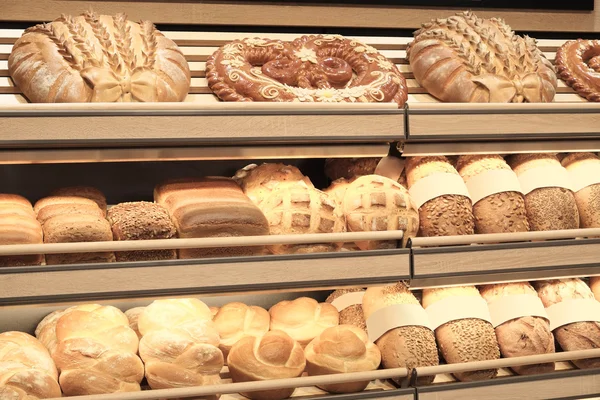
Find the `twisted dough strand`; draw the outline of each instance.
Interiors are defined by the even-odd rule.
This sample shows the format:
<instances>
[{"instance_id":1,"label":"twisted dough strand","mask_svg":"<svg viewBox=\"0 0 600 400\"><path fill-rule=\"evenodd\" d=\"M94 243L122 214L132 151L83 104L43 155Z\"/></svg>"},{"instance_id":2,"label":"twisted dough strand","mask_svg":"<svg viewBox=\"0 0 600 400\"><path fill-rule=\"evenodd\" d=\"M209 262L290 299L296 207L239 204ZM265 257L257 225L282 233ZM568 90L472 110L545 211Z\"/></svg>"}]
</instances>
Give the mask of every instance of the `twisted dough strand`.
<instances>
[{"instance_id":1,"label":"twisted dough strand","mask_svg":"<svg viewBox=\"0 0 600 400\"><path fill-rule=\"evenodd\" d=\"M586 40L578 39L564 44L558 51L556 57L556 64L559 77L580 95L590 101L596 102L600 101L600 77L598 59L598 55L600 55L600 41L596 40Z\"/></svg>"}]
</instances>

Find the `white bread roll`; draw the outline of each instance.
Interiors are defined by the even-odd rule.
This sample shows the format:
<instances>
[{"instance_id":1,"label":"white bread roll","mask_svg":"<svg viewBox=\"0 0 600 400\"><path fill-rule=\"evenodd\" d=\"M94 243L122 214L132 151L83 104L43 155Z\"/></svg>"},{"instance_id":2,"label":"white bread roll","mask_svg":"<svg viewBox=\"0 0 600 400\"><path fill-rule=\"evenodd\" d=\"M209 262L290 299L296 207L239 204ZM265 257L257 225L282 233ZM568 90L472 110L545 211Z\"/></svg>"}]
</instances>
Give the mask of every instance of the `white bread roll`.
<instances>
[{"instance_id":1,"label":"white bread roll","mask_svg":"<svg viewBox=\"0 0 600 400\"><path fill-rule=\"evenodd\" d=\"M374 343L370 342L364 330L351 325L339 325L325 330L306 347L305 352L308 374L312 376L355 372L372 371L377 369L381 361L381 353L379 349ZM318 386L322 389L331 393L352 393L359 392L365 389L370 382L354 382L339 384L326 384Z\"/></svg>"},{"instance_id":2,"label":"white bread roll","mask_svg":"<svg viewBox=\"0 0 600 400\"><path fill-rule=\"evenodd\" d=\"M439 365L439 359L434 334L430 329L422 326L403 326L388 331L375 342L382 354L382 364L384 369L401 368L412 369L418 367ZM386 307L398 304L406 304L421 305L404 283L400 282L396 284L378 287L371 287L367 289L363 299L363 309L366 320L377 311ZM434 380L434 376L418 378L419 384L429 384Z\"/></svg>"},{"instance_id":3,"label":"white bread roll","mask_svg":"<svg viewBox=\"0 0 600 400\"><path fill-rule=\"evenodd\" d=\"M357 327L361 329L366 332L366 324L365 317L363 311L362 304L355 304L350 306L339 312L339 321L340 325L352 325ZM356 292L361 292L365 290L361 288L355 288L353 289L340 289L336 290L329 295L325 301L327 303L331 303L338 298L346 294Z\"/></svg>"},{"instance_id":4,"label":"white bread roll","mask_svg":"<svg viewBox=\"0 0 600 400\"><path fill-rule=\"evenodd\" d=\"M231 377L234 383L240 382L259 381L274 379L296 378L302 375L306 365L305 355L301 345L284 332L275 330L258 337L249 336L242 339L233 346L228 357L228 364ZM245 397L255 400L281 400L290 397L295 390L294 388L243 393Z\"/></svg>"},{"instance_id":5,"label":"white bread roll","mask_svg":"<svg viewBox=\"0 0 600 400\"><path fill-rule=\"evenodd\" d=\"M588 322L577 322L569 324L556 328L553 332L556 339L561 348L565 351L574 351L600 348L600 323L593 321ZM566 279L542 281L533 282L534 286L545 307L564 301L580 299L594 299L594 295L588 286L580 279L575 278L571 279ZM582 369L595 368L600 367L600 358L594 358L590 359L572 361L575 366Z\"/></svg>"},{"instance_id":6,"label":"white bread roll","mask_svg":"<svg viewBox=\"0 0 600 400\"><path fill-rule=\"evenodd\" d=\"M512 191L503 192L492 194L480 200L473 205L473 212L475 220L475 233L481 234L496 233L524 232L529 231L529 224L527 220L524 196L521 193ZM509 171L516 179L516 176L510 167L500 155L463 155L458 158L456 168L466 184L471 179L479 175L488 171L498 170Z\"/></svg>"},{"instance_id":7,"label":"white bread roll","mask_svg":"<svg viewBox=\"0 0 600 400\"><path fill-rule=\"evenodd\" d=\"M129 322L124 313L113 307L94 304L87 304L69 308L63 312L54 313L40 323L36 332L43 335L39 337L48 348L60 372L59 382L64 394L70 396L139 391L144 372L143 364L136 354L138 350L138 339L134 331L129 328ZM52 343L55 336L56 344Z\"/></svg>"},{"instance_id":8,"label":"white bread roll","mask_svg":"<svg viewBox=\"0 0 600 400\"><path fill-rule=\"evenodd\" d=\"M214 323L220 336L220 342L219 347L223 353L224 358L226 361L229 352L233 345L246 336L261 336L269 331L270 321L270 315L266 309L256 306L251 306L238 302L232 302L221 307L213 318Z\"/></svg>"},{"instance_id":9,"label":"white bread roll","mask_svg":"<svg viewBox=\"0 0 600 400\"><path fill-rule=\"evenodd\" d=\"M328 303L319 303L314 299L305 297L301 297L291 301L282 301L270 308L269 313L271 318L270 325L270 330L280 330L286 333L304 348L316 337L322 333L325 329L339 324L339 314L336 308L332 305Z\"/></svg>"},{"instance_id":10,"label":"white bread roll","mask_svg":"<svg viewBox=\"0 0 600 400\"><path fill-rule=\"evenodd\" d=\"M58 381L58 373L55 365L47 350L37 339L23 332L5 332L0 335L0 400L18 400L54 398L61 397L61 391Z\"/></svg>"},{"instance_id":11,"label":"white bread roll","mask_svg":"<svg viewBox=\"0 0 600 400\"><path fill-rule=\"evenodd\" d=\"M579 215L575 198L572 191L568 189L557 187L545 187L536 189L525 195L525 204L531 231L561 230L566 229L575 229L579 228ZM562 167L558 159L555 154L520 154L509 157L509 163L514 172L519 176L530 170L540 167Z\"/></svg>"},{"instance_id":12,"label":"white bread roll","mask_svg":"<svg viewBox=\"0 0 600 400\"><path fill-rule=\"evenodd\" d=\"M224 364L223 353L218 349L219 341L219 335L212 322L210 309L202 301L195 299L166 299L154 301L142 312L138 320L138 328L142 335L139 352L146 368L146 378L151 389L160 389L209 385L220 383L220 372Z\"/></svg>"},{"instance_id":13,"label":"white bread roll","mask_svg":"<svg viewBox=\"0 0 600 400\"><path fill-rule=\"evenodd\" d=\"M447 363L462 363L476 361L494 360L500 358L500 352L494 329L491 323L477 318L467 318L448 322L435 329L435 335L442 355ZM424 289L422 302L425 309L439 301L449 297L458 296L482 297L476 287L472 286L453 287L430 289ZM497 369L458 373L454 374L457 379L464 382L491 379L497 375Z\"/></svg>"},{"instance_id":14,"label":"white bread roll","mask_svg":"<svg viewBox=\"0 0 600 400\"><path fill-rule=\"evenodd\" d=\"M419 215L420 227L418 235L427 237L436 236L468 235L474 233L474 219L471 200L463 195L442 195L426 202L419 209ZM425 157L408 157L406 164L406 172L408 188L412 188L418 181L436 173L446 173L459 175L458 173L445 156L427 156Z\"/></svg>"},{"instance_id":15,"label":"white bread roll","mask_svg":"<svg viewBox=\"0 0 600 400\"><path fill-rule=\"evenodd\" d=\"M574 193L580 219L580 228L596 228L600 227L600 184L598 183L586 187ZM562 164L572 176L578 176L590 174L596 174L597 169L600 165L600 158L591 153L572 153L561 160Z\"/></svg>"},{"instance_id":16,"label":"white bread roll","mask_svg":"<svg viewBox=\"0 0 600 400\"><path fill-rule=\"evenodd\" d=\"M554 340L548 321L544 318L533 316L525 316L510 320L496 327L495 330L501 354L504 358L536 355L541 354L554 353L555 349ZM532 295L538 297L535 289L527 282L515 282L487 285L483 286L479 289L482 296L489 304L505 296L518 295ZM528 375L552 372L555 368L554 362L548 363L511 367L518 375Z\"/></svg>"}]
</instances>

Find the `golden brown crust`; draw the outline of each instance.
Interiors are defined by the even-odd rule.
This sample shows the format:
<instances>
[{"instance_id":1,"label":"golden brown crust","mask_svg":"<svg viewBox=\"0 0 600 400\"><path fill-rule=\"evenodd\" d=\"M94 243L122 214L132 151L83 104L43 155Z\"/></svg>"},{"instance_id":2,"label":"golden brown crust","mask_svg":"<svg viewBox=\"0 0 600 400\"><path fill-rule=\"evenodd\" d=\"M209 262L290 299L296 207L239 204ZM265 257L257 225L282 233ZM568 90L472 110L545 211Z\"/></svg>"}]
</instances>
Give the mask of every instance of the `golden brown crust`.
<instances>
[{"instance_id":1,"label":"golden brown crust","mask_svg":"<svg viewBox=\"0 0 600 400\"><path fill-rule=\"evenodd\" d=\"M42 228L38 221L29 215L9 214L0 214L0 245L15 244L43 244L43 233ZM44 259L44 255L24 255L22 256L17 255L13 256L0 256L0 267L7 266L18 266L41 265Z\"/></svg>"},{"instance_id":2,"label":"golden brown crust","mask_svg":"<svg viewBox=\"0 0 600 400\"><path fill-rule=\"evenodd\" d=\"M77 196L86 198L94 201L103 212L105 216L107 212L107 201L105 195L98 189L94 187L86 186L74 186L70 187L65 187L54 190L51 194L51 196Z\"/></svg>"},{"instance_id":3,"label":"golden brown crust","mask_svg":"<svg viewBox=\"0 0 600 400\"><path fill-rule=\"evenodd\" d=\"M600 227L600 184L596 183L588 186L574 193L574 195L579 214L581 228L596 228ZM561 162L564 167L572 174L580 175L595 174L600 164L600 159L594 153L572 153L563 158Z\"/></svg>"},{"instance_id":4,"label":"golden brown crust","mask_svg":"<svg viewBox=\"0 0 600 400\"><path fill-rule=\"evenodd\" d=\"M597 57L600 50L600 41L596 40L590 40L576 39L578 40L568 41L559 48L556 54L555 64L557 69L557 74L565 83L576 91L581 96L590 101L596 102L600 101L600 80L597 73L600 72L600 58Z\"/></svg>"},{"instance_id":5,"label":"golden brown crust","mask_svg":"<svg viewBox=\"0 0 600 400\"><path fill-rule=\"evenodd\" d=\"M374 174L376 168L381 158L335 158L333 159L327 159L325 163L325 174L330 180L335 181L341 178L350 179L359 176Z\"/></svg>"}]
</instances>

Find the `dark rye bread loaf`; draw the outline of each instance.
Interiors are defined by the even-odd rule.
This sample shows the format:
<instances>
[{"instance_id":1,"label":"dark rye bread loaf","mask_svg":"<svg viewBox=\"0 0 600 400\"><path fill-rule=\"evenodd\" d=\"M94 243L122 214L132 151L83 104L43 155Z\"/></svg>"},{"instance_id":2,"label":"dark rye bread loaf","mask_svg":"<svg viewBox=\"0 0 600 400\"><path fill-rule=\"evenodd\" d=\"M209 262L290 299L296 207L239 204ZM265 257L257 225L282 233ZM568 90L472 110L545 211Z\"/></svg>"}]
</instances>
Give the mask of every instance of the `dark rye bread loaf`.
<instances>
[{"instance_id":1,"label":"dark rye bread loaf","mask_svg":"<svg viewBox=\"0 0 600 400\"><path fill-rule=\"evenodd\" d=\"M133 202L121 203L113 207L108 210L108 221L110 222L114 241L131 240L169 239L176 236L176 229L166 209L160 205L155 203L143 202ZM118 252L115 254L117 261L144 261L176 259L176 250L172 249L165 249L163 250L151 250Z\"/></svg>"}]
</instances>

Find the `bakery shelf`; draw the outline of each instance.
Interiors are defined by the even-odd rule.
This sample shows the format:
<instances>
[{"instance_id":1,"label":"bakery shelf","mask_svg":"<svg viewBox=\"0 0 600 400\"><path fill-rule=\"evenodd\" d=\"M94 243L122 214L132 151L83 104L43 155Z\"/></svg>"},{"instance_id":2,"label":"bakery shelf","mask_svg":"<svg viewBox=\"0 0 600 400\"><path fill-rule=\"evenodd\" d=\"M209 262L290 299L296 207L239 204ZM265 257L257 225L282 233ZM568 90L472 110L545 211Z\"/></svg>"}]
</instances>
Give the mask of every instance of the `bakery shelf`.
<instances>
[{"instance_id":1,"label":"bakery shelf","mask_svg":"<svg viewBox=\"0 0 600 400\"><path fill-rule=\"evenodd\" d=\"M412 273L411 285L415 287L426 287L459 284L475 284L491 282L530 280L550 278L600 275L600 267L597 256L600 252L600 229L578 229L558 231L471 235L433 238L415 238L411 240Z\"/></svg>"}]
</instances>

